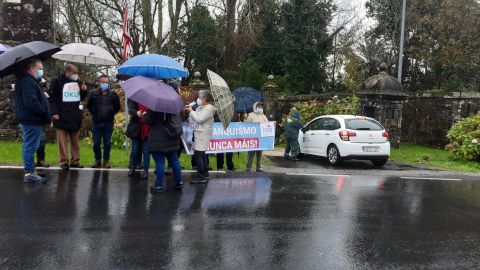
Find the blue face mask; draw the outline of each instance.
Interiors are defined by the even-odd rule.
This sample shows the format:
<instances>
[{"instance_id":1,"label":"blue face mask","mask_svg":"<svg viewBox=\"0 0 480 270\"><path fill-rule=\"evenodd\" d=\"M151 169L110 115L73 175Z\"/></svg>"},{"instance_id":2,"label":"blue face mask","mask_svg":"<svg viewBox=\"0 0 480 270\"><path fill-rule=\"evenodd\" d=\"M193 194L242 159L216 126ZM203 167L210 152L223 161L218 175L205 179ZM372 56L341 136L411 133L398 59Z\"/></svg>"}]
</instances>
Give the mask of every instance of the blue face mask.
<instances>
[{"instance_id":1,"label":"blue face mask","mask_svg":"<svg viewBox=\"0 0 480 270\"><path fill-rule=\"evenodd\" d=\"M42 70L38 70L37 73L37 79L41 79L43 77L44 73L44 71Z\"/></svg>"},{"instance_id":2,"label":"blue face mask","mask_svg":"<svg viewBox=\"0 0 480 270\"><path fill-rule=\"evenodd\" d=\"M100 85L100 89L103 91L107 91L109 88L110 87L108 83L101 83Z\"/></svg>"}]
</instances>

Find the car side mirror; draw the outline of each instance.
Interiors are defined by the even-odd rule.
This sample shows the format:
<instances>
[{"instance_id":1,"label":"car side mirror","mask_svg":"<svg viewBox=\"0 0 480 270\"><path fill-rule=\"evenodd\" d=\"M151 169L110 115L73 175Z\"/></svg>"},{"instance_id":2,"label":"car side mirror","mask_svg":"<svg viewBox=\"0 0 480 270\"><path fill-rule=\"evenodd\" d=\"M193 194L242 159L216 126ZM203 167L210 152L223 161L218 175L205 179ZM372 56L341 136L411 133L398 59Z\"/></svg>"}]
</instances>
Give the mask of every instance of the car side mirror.
<instances>
[{"instance_id":1,"label":"car side mirror","mask_svg":"<svg viewBox=\"0 0 480 270\"><path fill-rule=\"evenodd\" d=\"M305 128L301 128L302 133L306 133L304 132L309 131Z\"/></svg>"}]
</instances>

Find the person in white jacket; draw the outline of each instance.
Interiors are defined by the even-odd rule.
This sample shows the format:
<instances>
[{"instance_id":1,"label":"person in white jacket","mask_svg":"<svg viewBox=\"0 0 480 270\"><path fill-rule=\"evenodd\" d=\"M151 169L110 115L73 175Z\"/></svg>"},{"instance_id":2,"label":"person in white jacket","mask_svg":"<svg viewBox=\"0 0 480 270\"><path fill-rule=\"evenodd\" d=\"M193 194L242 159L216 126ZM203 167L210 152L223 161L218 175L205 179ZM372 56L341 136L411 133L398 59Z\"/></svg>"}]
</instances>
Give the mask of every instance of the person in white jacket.
<instances>
[{"instance_id":1,"label":"person in white jacket","mask_svg":"<svg viewBox=\"0 0 480 270\"><path fill-rule=\"evenodd\" d=\"M197 102L199 106L195 111L188 105L186 110L189 115L189 121L195 126L194 131L194 156L197 169L197 175L190 182L193 184L206 183L209 177L207 157L205 153L208 149L213 130L214 115L217 110L212 104L213 102L213 97L210 91L206 90L200 90Z\"/></svg>"},{"instance_id":2,"label":"person in white jacket","mask_svg":"<svg viewBox=\"0 0 480 270\"><path fill-rule=\"evenodd\" d=\"M246 120L246 122L257 123L262 123L270 121L268 119L265 115L263 109L263 104L264 103L258 102L253 105L253 112L249 114ZM256 156L257 157L256 164L256 171L259 172L263 172L262 168L261 170L262 151L251 151L249 152L248 153L248 158L247 162L246 169L247 172L251 171L254 157Z\"/></svg>"}]
</instances>

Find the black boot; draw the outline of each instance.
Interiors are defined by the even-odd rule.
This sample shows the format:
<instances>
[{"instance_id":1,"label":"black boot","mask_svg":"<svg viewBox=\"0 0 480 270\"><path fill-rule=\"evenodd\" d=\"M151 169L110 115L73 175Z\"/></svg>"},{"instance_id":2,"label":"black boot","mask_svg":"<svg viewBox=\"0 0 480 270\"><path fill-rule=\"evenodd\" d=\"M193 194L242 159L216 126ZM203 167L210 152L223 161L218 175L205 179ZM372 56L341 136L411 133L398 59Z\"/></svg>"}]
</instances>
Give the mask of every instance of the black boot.
<instances>
[{"instance_id":1,"label":"black boot","mask_svg":"<svg viewBox=\"0 0 480 270\"><path fill-rule=\"evenodd\" d=\"M134 166L130 165L128 173L128 176L131 177L135 174L136 166Z\"/></svg>"},{"instance_id":2,"label":"black boot","mask_svg":"<svg viewBox=\"0 0 480 270\"><path fill-rule=\"evenodd\" d=\"M138 174L138 179L143 180L149 179L148 178L148 173L144 171L141 171L139 175Z\"/></svg>"}]
</instances>

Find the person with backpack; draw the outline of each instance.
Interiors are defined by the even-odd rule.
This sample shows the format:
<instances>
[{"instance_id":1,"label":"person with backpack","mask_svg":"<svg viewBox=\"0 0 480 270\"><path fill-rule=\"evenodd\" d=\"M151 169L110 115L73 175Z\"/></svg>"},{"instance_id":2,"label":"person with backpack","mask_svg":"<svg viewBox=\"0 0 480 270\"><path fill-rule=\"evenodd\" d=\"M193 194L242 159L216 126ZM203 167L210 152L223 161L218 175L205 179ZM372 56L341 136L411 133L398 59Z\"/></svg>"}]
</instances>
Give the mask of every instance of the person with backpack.
<instances>
[{"instance_id":1,"label":"person with backpack","mask_svg":"<svg viewBox=\"0 0 480 270\"><path fill-rule=\"evenodd\" d=\"M181 121L178 114L173 114L154 112L149 109L143 117L143 121L150 126L150 132L148 138L148 150L155 162L156 183L150 188L151 192L163 192L165 189L164 185L165 171L165 159L167 159L169 164L172 166L173 172L176 182L176 188L180 190L183 186L180 161L179 161L177 152L180 148L181 143L180 138L183 130Z\"/></svg>"}]
</instances>

